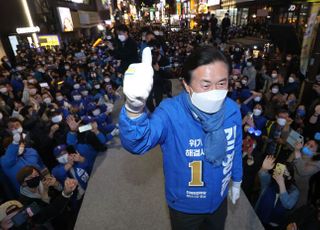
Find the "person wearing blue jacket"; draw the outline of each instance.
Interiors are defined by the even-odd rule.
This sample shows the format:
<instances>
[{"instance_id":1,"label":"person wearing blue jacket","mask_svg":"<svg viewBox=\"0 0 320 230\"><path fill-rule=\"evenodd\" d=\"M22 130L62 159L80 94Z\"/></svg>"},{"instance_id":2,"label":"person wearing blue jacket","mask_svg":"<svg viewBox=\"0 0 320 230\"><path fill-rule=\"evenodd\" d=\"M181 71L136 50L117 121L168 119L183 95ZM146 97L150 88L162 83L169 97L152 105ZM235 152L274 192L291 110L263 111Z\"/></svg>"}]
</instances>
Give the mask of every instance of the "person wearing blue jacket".
<instances>
[{"instance_id":1,"label":"person wearing blue jacket","mask_svg":"<svg viewBox=\"0 0 320 230\"><path fill-rule=\"evenodd\" d=\"M76 200L80 200L82 198L88 183L89 178L88 167L88 163L86 159L81 155L75 151L71 151L69 154L67 150L69 146L63 145L58 145L53 151L53 153L59 163L59 164L52 169L52 174L62 185L67 178L72 178L78 181L78 185L76 197L77 195Z\"/></svg>"},{"instance_id":2,"label":"person wearing blue jacket","mask_svg":"<svg viewBox=\"0 0 320 230\"><path fill-rule=\"evenodd\" d=\"M47 167L43 163L39 155L35 149L25 147L26 144L15 141L15 136L13 143L8 146L4 156L0 158L2 168L4 172L9 179L11 183L14 187L17 194L19 194L20 189L20 185L16 177L19 170L26 166L31 165L43 172L47 171Z\"/></svg>"},{"instance_id":3,"label":"person wearing blue jacket","mask_svg":"<svg viewBox=\"0 0 320 230\"><path fill-rule=\"evenodd\" d=\"M106 150L106 146L107 140L106 136L101 132L99 131L98 126L93 117L86 116L81 120L82 124L86 125L90 124L92 128L84 132L78 132L78 130L80 123L75 121L74 116L67 117L67 122L69 126L70 130L67 135L67 144L74 146L77 152L84 156L87 162L88 166L88 172L90 173L93 167L96 158L99 152L102 152Z\"/></svg>"},{"instance_id":4,"label":"person wearing blue jacket","mask_svg":"<svg viewBox=\"0 0 320 230\"><path fill-rule=\"evenodd\" d=\"M294 171L292 166L290 169L289 164L284 165L284 169L279 171L277 167L274 168L275 164L275 159L272 155L268 155L264 160L261 168L259 172L259 175L261 187L261 191L260 195L256 204L255 210L259 218L266 229L284 229L284 225L286 222L286 217L291 209L295 206L299 198L300 193L298 189L294 183ZM273 169L273 176L268 171Z\"/></svg>"},{"instance_id":5,"label":"person wearing blue jacket","mask_svg":"<svg viewBox=\"0 0 320 230\"><path fill-rule=\"evenodd\" d=\"M193 230L205 225L209 229L224 229L227 212L227 195L229 190L229 197L234 205L240 195L240 187L242 179L242 120L238 106L234 101L226 97L228 88L228 63L225 57L221 52L210 46L204 46L195 50L186 60L183 71L183 82L185 89L177 96L163 101L152 114L148 114L145 109L145 103L152 86L152 76L153 76L151 51L147 47L143 52L142 63L130 65L125 75L123 90L127 100L121 111L119 119L120 136L123 147L134 154L144 154L159 143L163 153L163 165L164 169L166 198L169 208L172 230L188 229ZM232 180L230 191L228 188L230 180Z\"/></svg>"}]
</instances>

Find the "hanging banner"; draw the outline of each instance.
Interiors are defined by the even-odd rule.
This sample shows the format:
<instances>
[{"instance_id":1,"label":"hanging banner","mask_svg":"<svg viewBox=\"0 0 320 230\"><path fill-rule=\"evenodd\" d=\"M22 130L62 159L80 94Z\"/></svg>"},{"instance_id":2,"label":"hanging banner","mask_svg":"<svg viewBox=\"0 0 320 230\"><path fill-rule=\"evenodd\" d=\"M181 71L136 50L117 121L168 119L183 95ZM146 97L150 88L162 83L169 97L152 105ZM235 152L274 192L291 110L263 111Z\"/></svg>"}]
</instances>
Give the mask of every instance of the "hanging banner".
<instances>
[{"instance_id":1,"label":"hanging banner","mask_svg":"<svg viewBox=\"0 0 320 230\"><path fill-rule=\"evenodd\" d=\"M308 20L308 23L307 28L304 35L301 53L300 60L300 70L303 75L306 75L309 62L309 58L311 54L311 50L315 41L314 41L316 37L317 33L317 30L319 23L317 20L317 17L319 13L320 8L320 4L314 4L311 9L310 16Z\"/></svg>"}]
</instances>

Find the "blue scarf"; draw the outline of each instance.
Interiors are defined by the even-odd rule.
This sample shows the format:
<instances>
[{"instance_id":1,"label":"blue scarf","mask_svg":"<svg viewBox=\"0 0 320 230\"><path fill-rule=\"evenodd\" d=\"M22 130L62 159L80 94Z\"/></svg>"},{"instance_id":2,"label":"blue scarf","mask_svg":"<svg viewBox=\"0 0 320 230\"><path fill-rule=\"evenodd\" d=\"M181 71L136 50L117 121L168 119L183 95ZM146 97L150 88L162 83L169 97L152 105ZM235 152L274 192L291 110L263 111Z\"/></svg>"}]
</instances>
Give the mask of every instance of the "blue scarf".
<instances>
[{"instance_id":1,"label":"blue scarf","mask_svg":"<svg viewBox=\"0 0 320 230\"><path fill-rule=\"evenodd\" d=\"M226 155L227 144L226 135L223 128L224 119L225 111L225 104L223 104L221 109L217 112L213 114L208 114L201 111L195 106L192 103L189 94L185 92L182 97L195 119L199 120L205 133L204 147L204 151L206 159L216 167L221 166L224 159Z\"/></svg>"}]
</instances>

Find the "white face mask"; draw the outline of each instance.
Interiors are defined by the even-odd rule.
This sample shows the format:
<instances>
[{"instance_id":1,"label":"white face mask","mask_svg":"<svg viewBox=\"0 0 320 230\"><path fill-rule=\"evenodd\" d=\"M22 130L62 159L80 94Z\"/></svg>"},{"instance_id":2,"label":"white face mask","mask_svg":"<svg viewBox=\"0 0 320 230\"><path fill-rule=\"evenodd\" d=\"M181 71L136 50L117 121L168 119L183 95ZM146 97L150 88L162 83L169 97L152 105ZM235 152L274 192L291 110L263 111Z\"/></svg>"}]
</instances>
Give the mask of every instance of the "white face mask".
<instances>
[{"instance_id":1,"label":"white face mask","mask_svg":"<svg viewBox=\"0 0 320 230\"><path fill-rule=\"evenodd\" d=\"M292 77L289 77L288 82L290 83L294 83L295 81L296 80Z\"/></svg>"},{"instance_id":2,"label":"white face mask","mask_svg":"<svg viewBox=\"0 0 320 230\"><path fill-rule=\"evenodd\" d=\"M80 87L80 85L78 84L76 84L72 87L75 89L79 89Z\"/></svg>"},{"instance_id":3,"label":"white face mask","mask_svg":"<svg viewBox=\"0 0 320 230\"><path fill-rule=\"evenodd\" d=\"M96 109L91 113L95 116L97 116L101 113L100 109Z\"/></svg>"},{"instance_id":4,"label":"white face mask","mask_svg":"<svg viewBox=\"0 0 320 230\"><path fill-rule=\"evenodd\" d=\"M50 105L52 101L51 98L46 98L42 100L48 105L49 103Z\"/></svg>"},{"instance_id":5,"label":"white face mask","mask_svg":"<svg viewBox=\"0 0 320 230\"><path fill-rule=\"evenodd\" d=\"M262 110L258 109L254 109L253 112L254 116L260 116L262 112Z\"/></svg>"},{"instance_id":6,"label":"white face mask","mask_svg":"<svg viewBox=\"0 0 320 230\"><path fill-rule=\"evenodd\" d=\"M261 101L261 97L259 96L258 96L254 98L255 103L256 102L260 102Z\"/></svg>"},{"instance_id":7,"label":"white face mask","mask_svg":"<svg viewBox=\"0 0 320 230\"><path fill-rule=\"evenodd\" d=\"M277 77L277 73L272 73L271 76L272 78L276 78Z\"/></svg>"},{"instance_id":8,"label":"white face mask","mask_svg":"<svg viewBox=\"0 0 320 230\"><path fill-rule=\"evenodd\" d=\"M95 90L96 89L100 89L100 85L94 85Z\"/></svg>"},{"instance_id":9,"label":"white face mask","mask_svg":"<svg viewBox=\"0 0 320 230\"><path fill-rule=\"evenodd\" d=\"M282 118L278 118L277 121L277 123L281 126L285 126L286 124L286 119Z\"/></svg>"},{"instance_id":10,"label":"white face mask","mask_svg":"<svg viewBox=\"0 0 320 230\"><path fill-rule=\"evenodd\" d=\"M62 115L57 115L53 117L52 116L51 121L54 123L58 123L62 121Z\"/></svg>"},{"instance_id":11,"label":"white face mask","mask_svg":"<svg viewBox=\"0 0 320 230\"><path fill-rule=\"evenodd\" d=\"M63 96L59 95L61 96L57 96L56 99L58 101L62 101L63 100Z\"/></svg>"},{"instance_id":12,"label":"white face mask","mask_svg":"<svg viewBox=\"0 0 320 230\"><path fill-rule=\"evenodd\" d=\"M1 114L0 112L0 120L2 120L3 116L2 112Z\"/></svg>"},{"instance_id":13,"label":"white face mask","mask_svg":"<svg viewBox=\"0 0 320 230\"><path fill-rule=\"evenodd\" d=\"M212 114L220 110L223 103L226 97L228 91L226 90L210 90L212 91L203 92L199 93L193 92L191 96L191 101L193 105L194 105L200 110L206 113Z\"/></svg>"},{"instance_id":14,"label":"white face mask","mask_svg":"<svg viewBox=\"0 0 320 230\"><path fill-rule=\"evenodd\" d=\"M272 88L272 90L271 90L273 94L277 94L279 91L279 89L277 88Z\"/></svg>"},{"instance_id":15,"label":"white face mask","mask_svg":"<svg viewBox=\"0 0 320 230\"><path fill-rule=\"evenodd\" d=\"M71 68L68 66L64 66L65 70L69 70Z\"/></svg>"},{"instance_id":16,"label":"white face mask","mask_svg":"<svg viewBox=\"0 0 320 230\"><path fill-rule=\"evenodd\" d=\"M0 92L3 93L7 93L7 91L8 91L6 87L4 87L0 89Z\"/></svg>"},{"instance_id":17,"label":"white face mask","mask_svg":"<svg viewBox=\"0 0 320 230\"><path fill-rule=\"evenodd\" d=\"M80 93L84 96L87 96L88 95L88 91L86 90L84 91L83 91Z\"/></svg>"},{"instance_id":18,"label":"white face mask","mask_svg":"<svg viewBox=\"0 0 320 230\"><path fill-rule=\"evenodd\" d=\"M118 35L118 39L122 42L124 42L126 39L125 35Z\"/></svg>"},{"instance_id":19,"label":"white face mask","mask_svg":"<svg viewBox=\"0 0 320 230\"><path fill-rule=\"evenodd\" d=\"M20 127L17 129L12 130L12 134L14 135L17 134L21 134L23 132L23 128L21 127Z\"/></svg>"},{"instance_id":20,"label":"white face mask","mask_svg":"<svg viewBox=\"0 0 320 230\"><path fill-rule=\"evenodd\" d=\"M247 62L247 67L251 67L252 65L252 63L251 62Z\"/></svg>"},{"instance_id":21,"label":"white face mask","mask_svg":"<svg viewBox=\"0 0 320 230\"><path fill-rule=\"evenodd\" d=\"M247 83L247 81L245 80L241 80L241 83L244 85L248 84Z\"/></svg>"},{"instance_id":22,"label":"white face mask","mask_svg":"<svg viewBox=\"0 0 320 230\"><path fill-rule=\"evenodd\" d=\"M64 154L61 156L57 158L57 160L60 164L64 164L68 163L68 154L66 154L68 153Z\"/></svg>"},{"instance_id":23,"label":"white face mask","mask_svg":"<svg viewBox=\"0 0 320 230\"><path fill-rule=\"evenodd\" d=\"M77 101L81 100L81 95L77 95L73 96L74 100Z\"/></svg>"},{"instance_id":24,"label":"white face mask","mask_svg":"<svg viewBox=\"0 0 320 230\"><path fill-rule=\"evenodd\" d=\"M110 82L110 78L106 77L105 79L104 77L104 80L106 83Z\"/></svg>"}]
</instances>

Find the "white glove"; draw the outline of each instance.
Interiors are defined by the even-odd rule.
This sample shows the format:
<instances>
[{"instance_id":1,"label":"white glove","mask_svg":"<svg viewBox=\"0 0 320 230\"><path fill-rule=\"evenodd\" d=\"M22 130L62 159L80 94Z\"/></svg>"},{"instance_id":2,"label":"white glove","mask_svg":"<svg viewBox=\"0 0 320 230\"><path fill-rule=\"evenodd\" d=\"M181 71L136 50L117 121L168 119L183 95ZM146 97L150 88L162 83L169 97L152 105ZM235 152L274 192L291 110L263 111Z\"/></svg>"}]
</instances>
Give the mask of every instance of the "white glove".
<instances>
[{"instance_id":1,"label":"white glove","mask_svg":"<svg viewBox=\"0 0 320 230\"><path fill-rule=\"evenodd\" d=\"M143 50L142 59L142 63L131 64L125 73L123 85L123 91L127 98L125 106L128 111L134 113L141 113L145 106L146 101L152 88L153 82L153 76L154 72L152 66L152 58L151 51L149 47L148 47Z\"/></svg>"},{"instance_id":2,"label":"white glove","mask_svg":"<svg viewBox=\"0 0 320 230\"><path fill-rule=\"evenodd\" d=\"M236 204L236 201L239 199L240 195L241 186L241 182L232 182L231 188L229 188L229 197L233 204Z\"/></svg>"}]
</instances>

